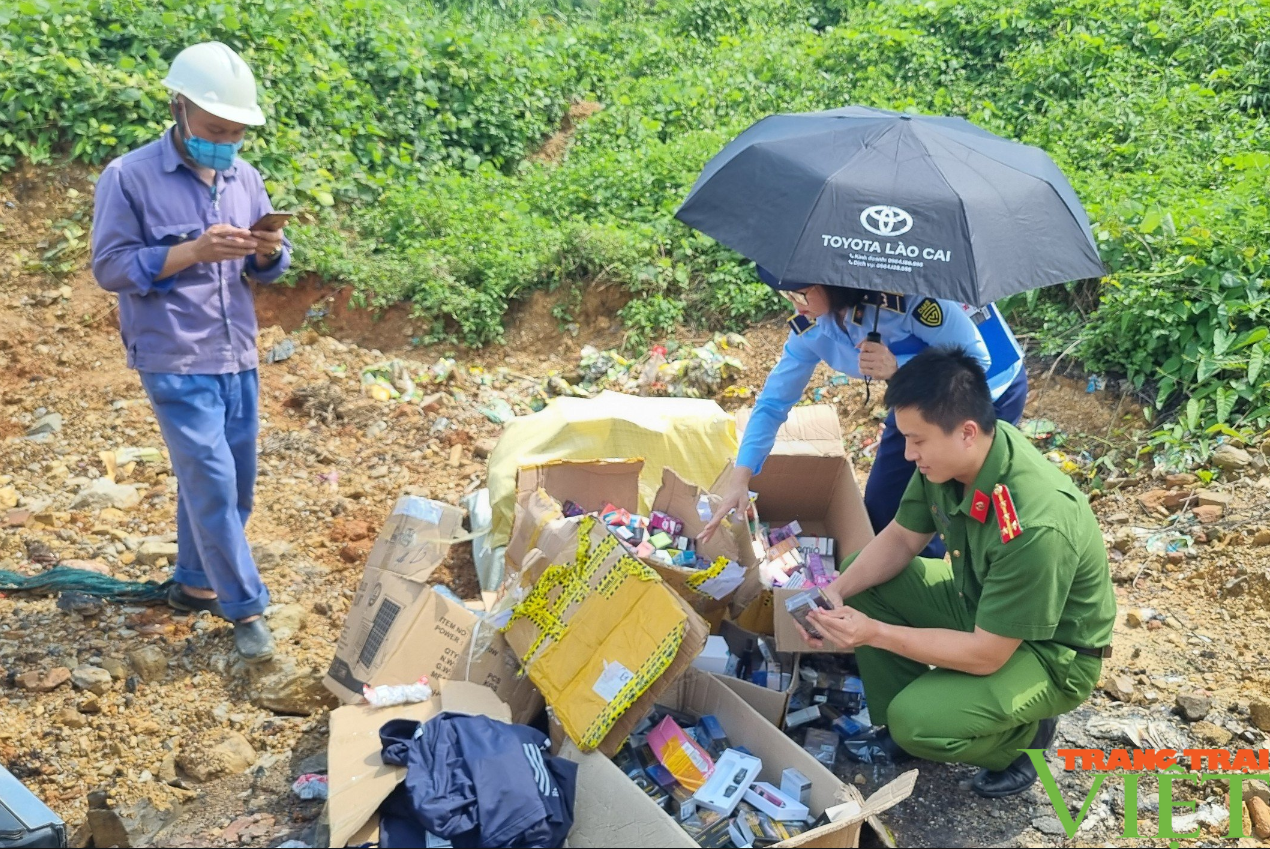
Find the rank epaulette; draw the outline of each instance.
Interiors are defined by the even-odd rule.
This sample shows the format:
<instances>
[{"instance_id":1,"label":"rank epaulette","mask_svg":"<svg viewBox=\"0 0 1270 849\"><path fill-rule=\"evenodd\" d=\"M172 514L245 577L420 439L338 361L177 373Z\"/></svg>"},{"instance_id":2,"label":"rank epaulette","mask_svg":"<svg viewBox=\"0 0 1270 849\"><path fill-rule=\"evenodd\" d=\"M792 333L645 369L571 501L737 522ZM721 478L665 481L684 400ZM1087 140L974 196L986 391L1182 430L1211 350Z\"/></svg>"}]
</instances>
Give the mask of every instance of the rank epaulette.
<instances>
[{"instance_id":1,"label":"rank epaulette","mask_svg":"<svg viewBox=\"0 0 1270 849\"><path fill-rule=\"evenodd\" d=\"M813 323L806 315L798 314L788 320L787 324L794 335L801 335L811 329Z\"/></svg>"},{"instance_id":2,"label":"rank epaulette","mask_svg":"<svg viewBox=\"0 0 1270 849\"><path fill-rule=\"evenodd\" d=\"M1002 542L1007 543L1021 535L1022 530L1013 501L1008 488L1002 484L997 484L993 490L993 498Z\"/></svg>"}]
</instances>

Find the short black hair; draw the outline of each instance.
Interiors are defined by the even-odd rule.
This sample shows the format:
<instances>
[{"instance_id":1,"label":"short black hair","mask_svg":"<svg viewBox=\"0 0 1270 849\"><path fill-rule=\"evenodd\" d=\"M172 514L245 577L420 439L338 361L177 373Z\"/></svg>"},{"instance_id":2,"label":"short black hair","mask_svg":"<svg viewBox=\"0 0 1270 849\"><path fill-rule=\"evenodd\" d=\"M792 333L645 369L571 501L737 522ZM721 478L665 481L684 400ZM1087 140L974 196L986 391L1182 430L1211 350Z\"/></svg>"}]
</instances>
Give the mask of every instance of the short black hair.
<instances>
[{"instance_id":1,"label":"short black hair","mask_svg":"<svg viewBox=\"0 0 1270 849\"><path fill-rule=\"evenodd\" d=\"M890 408L916 408L926 421L936 425L946 434L951 433L966 420L974 420L985 434L995 431L996 415L985 373L979 362L960 346L943 346L924 349L896 371L889 381L883 402Z\"/></svg>"}]
</instances>

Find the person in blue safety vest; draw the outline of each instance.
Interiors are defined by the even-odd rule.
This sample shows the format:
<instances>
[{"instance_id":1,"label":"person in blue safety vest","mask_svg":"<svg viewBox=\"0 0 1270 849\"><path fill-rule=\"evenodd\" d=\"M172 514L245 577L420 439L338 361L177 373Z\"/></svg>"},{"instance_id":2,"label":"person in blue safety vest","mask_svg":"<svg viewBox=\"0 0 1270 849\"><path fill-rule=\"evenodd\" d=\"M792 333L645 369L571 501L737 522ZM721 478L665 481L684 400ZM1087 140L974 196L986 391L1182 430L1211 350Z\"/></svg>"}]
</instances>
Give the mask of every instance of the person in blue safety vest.
<instances>
[{"instance_id":1,"label":"person in blue safety vest","mask_svg":"<svg viewBox=\"0 0 1270 849\"><path fill-rule=\"evenodd\" d=\"M985 369L998 418L1014 424L1020 419L1029 389L1020 346L995 304L976 309L950 300L779 280L761 267L758 276L792 304L797 313L790 321L791 333L780 361L769 375L744 432L735 467L719 509L701 535L706 540L733 509L744 515L749 508L749 481L759 473L791 408L800 400L817 365L823 361L842 374L865 380L888 380L898 368L922 350L934 346L962 346ZM865 489L864 502L875 533L893 520L916 465L905 458L905 440L897 428L893 410L888 416ZM923 556L943 557L944 546L936 537Z\"/></svg>"}]
</instances>

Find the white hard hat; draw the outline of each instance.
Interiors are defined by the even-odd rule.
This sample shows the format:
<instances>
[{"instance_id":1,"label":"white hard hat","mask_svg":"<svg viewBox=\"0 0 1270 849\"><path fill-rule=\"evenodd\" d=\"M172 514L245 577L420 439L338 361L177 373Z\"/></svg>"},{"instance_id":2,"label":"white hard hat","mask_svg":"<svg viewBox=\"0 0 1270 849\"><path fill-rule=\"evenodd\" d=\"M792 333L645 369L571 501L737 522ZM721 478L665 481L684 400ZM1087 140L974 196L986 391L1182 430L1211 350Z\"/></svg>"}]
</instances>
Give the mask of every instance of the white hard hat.
<instances>
[{"instance_id":1,"label":"white hard hat","mask_svg":"<svg viewBox=\"0 0 1270 849\"><path fill-rule=\"evenodd\" d=\"M204 42L187 47L176 56L163 83L170 90L185 97L203 110L228 121L241 124L257 126L265 124L265 119L257 104L255 79L250 69L238 54L222 42Z\"/></svg>"}]
</instances>

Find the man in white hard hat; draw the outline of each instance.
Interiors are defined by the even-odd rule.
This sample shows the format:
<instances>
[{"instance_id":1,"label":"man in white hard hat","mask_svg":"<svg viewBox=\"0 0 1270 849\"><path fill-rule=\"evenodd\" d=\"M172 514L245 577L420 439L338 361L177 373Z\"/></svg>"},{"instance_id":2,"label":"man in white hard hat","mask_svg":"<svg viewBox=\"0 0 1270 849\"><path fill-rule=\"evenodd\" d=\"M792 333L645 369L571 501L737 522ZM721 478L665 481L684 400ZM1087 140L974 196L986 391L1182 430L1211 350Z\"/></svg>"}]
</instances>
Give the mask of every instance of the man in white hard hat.
<instances>
[{"instance_id":1,"label":"man in white hard hat","mask_svg":"<svg viewBox=\"0 0 1270 849\"><path fill-rule=\"evenodd\" d=\"M257 322L247 276L264 283L275 281L290 264L290 247L280 231L253 227L272 207L257 169L237 158L247 126L263 125L253 73L232 49L216 41L188 46L173 61L166 79L174 125L159 139L108 164L97 185L93 233L93 272L100 286L119 295L120 326L129 366L138 371L169 450L178 485L178 557L168 600L178 610L207 610L232 622L236 649L247 662L263 662L273 656L273 639L261 615L270 601L243 531L253 504L258 426Z\"/></svg>"}]
</instances>

